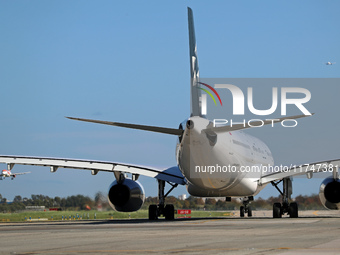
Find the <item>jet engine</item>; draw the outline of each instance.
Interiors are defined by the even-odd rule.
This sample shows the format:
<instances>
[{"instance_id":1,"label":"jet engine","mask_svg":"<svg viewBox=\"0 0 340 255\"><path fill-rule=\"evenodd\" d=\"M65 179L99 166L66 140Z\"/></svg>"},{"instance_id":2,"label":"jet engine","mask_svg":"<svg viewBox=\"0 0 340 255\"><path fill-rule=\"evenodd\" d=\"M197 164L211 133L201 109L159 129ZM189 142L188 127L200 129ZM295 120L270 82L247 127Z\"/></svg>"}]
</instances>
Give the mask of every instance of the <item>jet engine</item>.
<instances>
[{"instance_id":1,"label":"jet engine","mask_svg":"<svg viewBox=\"0 0 340 255\"><path fill-rule=\"evenodd\" d=\"M145 199L145 195L144 190L141 184L137 181L129 179L125 179L119 183L115 181L110 185L108 195L108 200L112 208L117 211L124 212L130 212L139 210L143 204Z\"/></svg>"},{"instance_id":2,"label":"jet engine","mask_svg":"<svg viewBox=\"0 0 340 255\"><path fill-rule=\"evenodd\" d=\"M333 177L329 177L324 180L320 186L320 190L319 195L321 202L327 209L335 210L339 210L340 208L340 180L338 179L334 179Z\"/></svg>"}]
</instances>

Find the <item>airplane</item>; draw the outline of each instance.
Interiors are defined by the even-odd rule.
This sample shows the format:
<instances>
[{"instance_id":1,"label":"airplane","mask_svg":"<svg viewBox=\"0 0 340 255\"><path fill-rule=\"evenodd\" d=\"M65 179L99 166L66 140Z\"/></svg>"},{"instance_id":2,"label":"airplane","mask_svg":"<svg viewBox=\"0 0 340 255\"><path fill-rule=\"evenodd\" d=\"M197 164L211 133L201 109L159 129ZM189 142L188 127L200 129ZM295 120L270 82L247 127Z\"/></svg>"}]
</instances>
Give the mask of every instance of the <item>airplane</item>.
<instances>
[{"instance_id":1,"label":"airplane","mask_svg":"<svg viewBox=\"0 0 340 255\"><path fill-rule=\"evenodd\" d=\"M252 217L252 210L249 204L259 192L268 184L274 185L282 197L282 202L273 204L273 218L280 218L287 213L292 218L298 218L298 204L291 201L292 187L292 177L298 175L304 175L310 179L313 174L327 170L332 174L321 183L319 195L321 202L326 208L340 210L340 184L338 172L339 159L316 162L290 167L284 170L263 172L264 167L274 165L274 160L269 148L266 144L259 139L243 132L243 129L252 128L252 124L215 126L202 112L202 106L199 73L193 14L192 9L188 7L188 18L190 65L190 116L176 128L143 125L70 117L66 117L74 120L141 130L177 136L176 153L177 166L162 169L132 164L107 161L87 160L25 156L16 156L0 155L0 163L6 163L9 170L16 164L50 167L52 174L60 168L90 170L92 175L96 175L101 171L114 173L115 179L108 188L108 201L114 210L124 212L138 211L143 205L145 198L144 188L138 179L141 174L158 180L158 204L150 205L148 211L148 219L155 220L162 216L167 220L173 220L175 210L173 204L166 204L165 199L178 185L185 185L190 195L200 197L225 197L228 202L233 198L238 198L242 200L242 206L240 206L240 216ZM196 166L216 166L233 166L237 171L233 172L227 171L214 178L206 171L195 173ZM305 117L307 115L300 115L289 117L280 118L270 121L264 120L262 125L268 125L287 119L295 119ZM261 166L261 170L250 174L239 170L244 166L251 167ZM166 183L170 185L168 190L165 194L165 187ZM278 185L282 183L282 189Z\"/></svg>"},{"instance_id":2,"label":"airplane","mask_svg":"<svg viewBox=\"0 0 340 255\"><path fill-rule=\"evenodd\" d=\"M337 63L335 62L327 62L324 64L329 65L333 65Z\"/></svg>"},{"instance_id":3,"label":"airplane","mask_svg":"<svg viewBox=\"0 0 340 255\"><path fill-rule=\"evenodd\" d=\"M11 181L12 180L18 175L22 175L30 173L30 172L14 173L11 172L11 170L4 170L6 169L2 170L1 174L0 179L1 180L5 179L7 177L11 177Z\"/></svg>"}]
</instances>

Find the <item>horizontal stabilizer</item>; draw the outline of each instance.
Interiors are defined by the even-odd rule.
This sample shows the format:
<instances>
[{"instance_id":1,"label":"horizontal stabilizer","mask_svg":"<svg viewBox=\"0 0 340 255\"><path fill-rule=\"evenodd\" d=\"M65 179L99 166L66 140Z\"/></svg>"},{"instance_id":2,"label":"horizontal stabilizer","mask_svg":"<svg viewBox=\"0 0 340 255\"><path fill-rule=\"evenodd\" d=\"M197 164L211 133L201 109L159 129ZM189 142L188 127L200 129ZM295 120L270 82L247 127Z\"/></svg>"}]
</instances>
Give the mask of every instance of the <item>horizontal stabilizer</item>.
<instances>
[{"instance_id":1,"label":"horizontal stabilizer","mask_svg":"<svg viewBox=\"0 0 340 255\"><path fill-rule=\"evenodd\" d=\"M264 125L272 124L280 122L284 120L295 119L312 116L314 113L311 115L301 115L286 117L276 119L264 120L253 121L249 123L245 122L246 123L232 125L216 127L207 127L209 128L202 130L206 132L208 132L206 131L220 132L227 132L245 129L250 128L258 127Z\"/></svg>"},{"instance_id":2,"label":"horizontal stabilizer","mask_svg":"<svg viewBox=\"0 0 340 255\"><path fill-rule=\"evenodd\" d=\"M88 119L77 118L69 117L65 117L69 119L81 121L102 124L115 126L127 128L136 129L148 131L161 133L175 135L179 136L182 135L183 131L184 130L178 129L168 128L151 126L141 125L124 123L114 122L105 121Z\"/></svg>"}]
</instances>

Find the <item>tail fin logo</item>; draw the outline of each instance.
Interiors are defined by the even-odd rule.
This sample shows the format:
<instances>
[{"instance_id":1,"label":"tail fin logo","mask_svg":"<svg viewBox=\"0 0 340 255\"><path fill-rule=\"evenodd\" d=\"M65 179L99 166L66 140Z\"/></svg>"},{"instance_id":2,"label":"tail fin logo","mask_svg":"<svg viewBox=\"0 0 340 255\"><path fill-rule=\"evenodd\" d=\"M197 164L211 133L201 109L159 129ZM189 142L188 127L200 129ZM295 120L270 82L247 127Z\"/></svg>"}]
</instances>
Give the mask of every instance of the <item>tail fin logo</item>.
<instances>
[{"instance_id":1,"label":"tail fin logo","mask_svg":"<svg viewBox=\"0 0 340 255\"><path fill-rule=\"evenodd\" d=\"M206 95L202 95L201 100L201 113L202 115L206 115L207 114L206 103ZM222 106L222 102L220 97L216 90L211 86L207 84L202 82L197 82L200 84L210 89L217 97L219 101L221 106ZM200 89L208 94L213 100L216 106L217 106L217 103L213 94L208 90L204 88L198 87Z\"/></svg>"}]
</instances>

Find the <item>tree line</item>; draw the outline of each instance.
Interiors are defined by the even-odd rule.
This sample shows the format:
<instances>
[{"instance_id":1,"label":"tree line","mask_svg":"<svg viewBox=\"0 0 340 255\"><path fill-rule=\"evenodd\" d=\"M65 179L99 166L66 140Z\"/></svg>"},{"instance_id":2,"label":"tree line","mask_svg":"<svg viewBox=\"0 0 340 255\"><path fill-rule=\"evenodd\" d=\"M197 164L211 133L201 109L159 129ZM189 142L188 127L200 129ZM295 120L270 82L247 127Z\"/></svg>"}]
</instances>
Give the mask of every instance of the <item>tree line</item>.
<instances>
[{"instance_id":1,"label":"tree line","mask_svg":"<svg viewBox=\"0 0 340 255\"><path fill-rule=\"evenodd\" d=\"M14 212L26 210L26 206L45 206L46 209L53 208L57 208L63 210L85 210L94 206L95 202L91 198L87 196L79 195L70 196L66 198L55 197L53 198L48 196L42 195L33 195L29 198L25 197L23 198L20 196L15 196L12 202L10 202L0 194L0 212Z\"/></svg>"},{"instance_id":2,"label":"tree line","mask_svg":"<svg viewBox=\"0 0 340 255\"><path fill-rule=\"evenodd\" d=\"M0 194L0 212L15 212L25 210L26 206L45 206L47 210L50 208L57 208L63 210L87 210L99 208L103 210L111 210L106 198L101 192L98 192L93 199L87 196L79 195L69 196L65 198L55 197L54 198L43 195L31 195L30 198L18 196L15 197L12 202L8 203L7 199ZM175 197L171 196L166 198L166 204L173 204L176 209L212 210L238 210L241 204L240 200L234 199L230 202L225 201L225 199L206 198L206 199L190 196L184 200L180 200ZM298 204L300 210L314 210L325 209L320 202L318 195L305 196L299 195L294 199ZM271 210L274 202L281 202L281 197L271 197L267 199L258 198L254 201L251 202L251 207L255 210ZM147 209L150 204L158 204L158 197L147 197L142 209Z\"/></svg>"}]
</instances>

